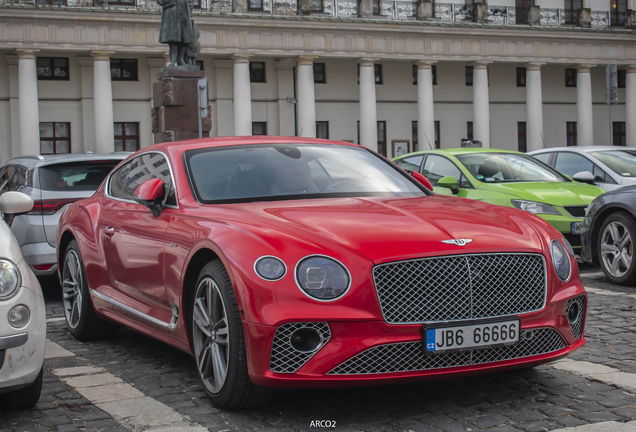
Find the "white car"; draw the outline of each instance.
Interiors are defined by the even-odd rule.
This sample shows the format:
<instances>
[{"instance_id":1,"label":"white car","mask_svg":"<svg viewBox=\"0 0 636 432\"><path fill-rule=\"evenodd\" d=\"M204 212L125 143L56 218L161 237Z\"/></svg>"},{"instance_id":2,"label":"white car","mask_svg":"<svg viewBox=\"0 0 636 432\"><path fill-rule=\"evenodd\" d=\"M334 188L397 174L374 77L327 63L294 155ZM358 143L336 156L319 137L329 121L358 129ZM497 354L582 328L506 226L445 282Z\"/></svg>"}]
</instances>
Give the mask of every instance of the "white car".
<instances>
[{"instance_id":1,"label":"white car","mask_svg":"<svg viewBox=\"0 0 636 432\"><path fill-rule=\"evenodd\" d=\"M582 181L593 184L607 191L617 189L624 186L636 184L636 149L617 146L588 146L586 147L557 147L529 152L529 154L560 172L569 176L575 180Z\"/></svg>"},{"instance_id":2,"label":"white car","mask_svg":"<svg viewBox=\"0 0 636 432\"><path fill-rule=\"evenodd\" d=\"M44 358L46 335L46 316L44 299L39 282L23 258L20 248L9 226L14 216L31 210L34 203L30 197L20 192L7 192L0 197L0 214L4 220L0 220L0 394L10 408L22 408L35 405L39 399L42 387Z\"/></svg>"}]
</instances>

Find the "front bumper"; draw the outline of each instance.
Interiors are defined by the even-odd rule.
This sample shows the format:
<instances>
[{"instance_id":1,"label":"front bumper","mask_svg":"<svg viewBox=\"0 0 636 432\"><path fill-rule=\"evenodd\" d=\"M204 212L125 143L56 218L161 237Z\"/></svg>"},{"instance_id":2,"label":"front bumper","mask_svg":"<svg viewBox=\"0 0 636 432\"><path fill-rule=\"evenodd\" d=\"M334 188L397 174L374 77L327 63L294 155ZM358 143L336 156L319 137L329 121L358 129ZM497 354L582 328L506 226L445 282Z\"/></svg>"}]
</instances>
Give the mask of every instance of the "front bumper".
<instances>
[{"instance_id":1,"label":"front bumper","mask_svg":"<svg viewBox=\"0 0 636 432\"><path fill-rule=\"evenodd\" d=\"M581 233L581 240L582 246L580 254L581 259L585 262L590 263L595 263L592 241L592 231L589 229Z\"/></svg>"},{"instance_id":2,"label":"front bumper","mask_svg":"<svg viewBox=\"0 0 636 432\"><path fill-rule=\"evenodd\" d=\"M541 214L536 216L538 216L545 220L561 233L562 233L576 251L579 251L581 247L581 234L572 234L572 223L577 222L581 222L582 224L584 218L579 218L566 215L547 215Z\"/></svg>"},{"instance_id":3,"label":"front bumper","mask_svg":"<svg viewBox=\"0 0 636 432\"><path fill-rule=\"evenodd\" d=\"M277 331L292 323L288 323L278 327L245 322L244 326L249 354L248 367L250 378L255 384L267 387L338 387L395 383L469 375L533 366L557 360L573 353L584 345L583 329L587 299L584 291L581 287L566 297L552 302L540 312L521 315L521 330L527 338L512 346L454 353L445 353L426 356L422 351L422 325L388 325L384 321L305 323L313 326L328 325L320 329L326 341L322 347L310 355L296 353L290 344L281 347L279 338L275 340ZM566 309L573 299L580 299L585 304L578 326L571 325L566 318Z\"/></svg>"}]
</instances>

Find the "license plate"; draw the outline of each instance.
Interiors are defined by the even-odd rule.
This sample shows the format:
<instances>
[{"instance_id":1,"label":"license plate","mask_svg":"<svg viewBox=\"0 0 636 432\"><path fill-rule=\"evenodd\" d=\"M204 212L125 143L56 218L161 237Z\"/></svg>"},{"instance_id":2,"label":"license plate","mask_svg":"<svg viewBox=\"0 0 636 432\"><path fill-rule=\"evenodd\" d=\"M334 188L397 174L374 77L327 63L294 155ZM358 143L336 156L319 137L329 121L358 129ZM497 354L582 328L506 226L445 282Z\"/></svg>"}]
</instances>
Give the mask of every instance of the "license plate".
<instances>
[{"instance_id":1,"label":"license plate","mask_svg":"<svg viewBox=\"0 0 636 432\"><path fill-rule=\"evenodd\" d=\"M520 333L520 321L517 317L505 320L484 320L465 322L460 325L456 322L442 325L424 325L422 329L423 335L423 346L425 354L432 354L442 352L475 350L513 344L519 341Z\"/></svg>"},{"instance_id":2,"label":"license plate","mask_svg":"<svg viewBox=\"0 0 636 432\"><path fill-rule=\"evenodd\" d=\"M571 233L574 234L581 234L582 232L583 222L572 222L571 225Z\"/></svg>"}]
</instances>

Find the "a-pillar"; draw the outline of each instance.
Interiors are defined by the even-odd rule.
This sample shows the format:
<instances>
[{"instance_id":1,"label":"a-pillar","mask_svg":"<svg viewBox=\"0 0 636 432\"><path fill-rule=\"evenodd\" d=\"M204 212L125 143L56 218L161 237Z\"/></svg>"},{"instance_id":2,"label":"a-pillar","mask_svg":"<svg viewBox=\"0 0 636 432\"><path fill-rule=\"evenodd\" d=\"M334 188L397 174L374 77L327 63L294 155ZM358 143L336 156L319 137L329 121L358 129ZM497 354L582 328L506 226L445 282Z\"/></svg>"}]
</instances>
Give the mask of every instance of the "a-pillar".
<instances>
[{"instance_id":1,"label":"a-pillar","mask_svg":"<svg viewBox=\"0 0 636 432\"><path fill-rule=\"evenodd\" d=\"M298 59L297 74L297 89L298 129L298 135L303 137L316 138L316 120L315 91L313 65L313 60L318 56L302 56Z\"/></svg>"},{"instance_id":2,"label":"a-pillar","mask_svg":"<svg viewBox=\"0 0 636 432\"><path fill-rule=\"evenodd\" d=\"M626 89L625 93L626 109L626 142L628 147L636 147L636 65L631 65L626 70Z\"/></svg>"},{"instance_id":3,"label":"a-pillar","mask_svg":"<svg viewBox=\"0 0 636 432\"><path fill-rule=\"evenodd\" d=\"M18 64L19 78L18 85L19 97L19 119L20 141L20 154L13 153L13 156L24 155L35 155L40 154L39 117L36 59L36 53L40 50L26 49L19 49L17 52L19 60Z\"/></svg>"},{"instance_id":4,"label":"a-pillar","mask_svg":"<svg viewBox=\"0 0 636 432\"><path fill-rule=\"evenodd\" d=\"M588 65L579 65L577 68L577 144L581 146L590 146L594 144L593 125L593 115L592 96L591 75L590 70L592 66Z\"/></svg>"},{"instance_id":5,"label":"a-pillar","mask_svg":"<svg viewBox=\"0 0 636 432\"><path fill-rule=\"evenodd\" d=\"M292 59L286 59L284 60L279 60L275 62L275 67L277 71L278 81L278 103L279 125L279 135L284 136L296 136L295 130L294 85L293 74L295 63Z\"/></svg>"},{"instance_id":6,"label":"a-pillar","mask_svg":"<svg viewBox=\"0 0 636 432\"><path fill-rule=\"evenodd\" d=\"M543 148L543 118L541 68L541 64L528 64L526 70L526 88L527 130L527 151L539 150Z\"/></svg>"},{"instance_id":7,"label":"a-pillar","mask_svg":"<svg viewBox=\"0 0 636 432\"><path fill-rule=\"evenodd\" d=\"M419 150L432 148L435 140L434 105L433 92L433 84L432 67L435 62L421 61L416 62L417 67L418 115L418 140Z\"/></svg>"},{"instance_id":8,"label":"a-pillar","mask_svg":"<svg viewBox=\"0 0 636 432\"><path fill-rule=\"evenodd\" d=\"M479 62L473 65L473 107L474 111L473 122L473 139L481 141L484 148L490 148L490 125L489 102L488 71L487 66L489 62Z\"/></svg>"},{"instance_id":9,"label":"a-pillar","mask_svg":"<svg viewBox=\"0 0 636 432\"><path fill-rule=\"evenodd\" d=\"M374 60L363 58L359 64L359 85L360 95L359 99L360 109L360 144L374 151L377 151L377 115L375 81L375 73Z\"/></svg>"},{"instance_id":10,"label":"a-pillar","mask_svg":"<svg viewBox=\"0 0 636 432\"><path fill-rule=\"evenodd\" d=\"M237 54L233 56L234 60L233 79L233 96L234 128L234 135L239 136L245 136L252 135L252 119L251 96L251 90L249 62L250 55L242 54Z\"/></svg>"},{"instance_id":11,"label":"a-pillar","mask_svg":"<svg viewBox=\"0 0 636 432\"><path fill-rule=\"evenodd\" d=\"M113 100L110 61L110 55L114 52L102 51L94 51L90 54L94 57L94 104L95 126L95 148L92 150L97 153L109 153L114 151Z\"/></svg>"}]
</instances>

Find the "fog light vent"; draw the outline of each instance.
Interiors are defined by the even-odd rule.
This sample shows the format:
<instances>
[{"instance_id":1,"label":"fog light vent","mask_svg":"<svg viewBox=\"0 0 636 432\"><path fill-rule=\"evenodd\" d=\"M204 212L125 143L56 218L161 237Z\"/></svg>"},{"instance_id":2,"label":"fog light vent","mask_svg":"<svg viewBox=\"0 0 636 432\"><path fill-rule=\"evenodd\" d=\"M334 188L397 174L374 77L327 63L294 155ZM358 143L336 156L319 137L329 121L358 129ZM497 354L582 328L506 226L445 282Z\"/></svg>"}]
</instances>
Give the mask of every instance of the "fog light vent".
<instances>
[{"instance_id":1,"label":"fog light vent","mask_svg":"<svg viewBox=\"0 0 636 432\"><path fill-rule=\"evenodd\" d=\"M288 323L279 327L274 337L270 358L270 371L278 373L294 373L307 362L329 341L331 334L328 324L325 322L307 322L305 323Z\"/></svg>"},{"instance_id":2,"label":"fog light vent","mask_svg":"<svg viewBox=\"0 0 636 432\"><path fill-rule=\"evenodd\" d=\"M583 324L585 312L585 296L580 296L569 300L566 307L566 316L573 332L575 339L579 339L582 335L583 329Z\"/></svg>"}]
</instances>

